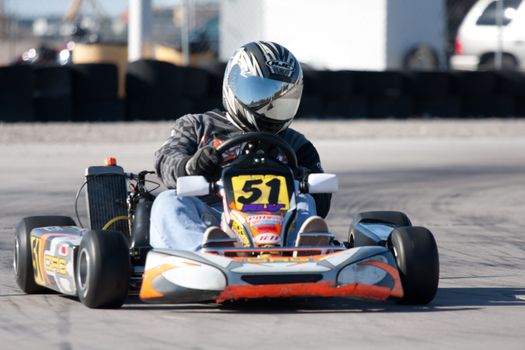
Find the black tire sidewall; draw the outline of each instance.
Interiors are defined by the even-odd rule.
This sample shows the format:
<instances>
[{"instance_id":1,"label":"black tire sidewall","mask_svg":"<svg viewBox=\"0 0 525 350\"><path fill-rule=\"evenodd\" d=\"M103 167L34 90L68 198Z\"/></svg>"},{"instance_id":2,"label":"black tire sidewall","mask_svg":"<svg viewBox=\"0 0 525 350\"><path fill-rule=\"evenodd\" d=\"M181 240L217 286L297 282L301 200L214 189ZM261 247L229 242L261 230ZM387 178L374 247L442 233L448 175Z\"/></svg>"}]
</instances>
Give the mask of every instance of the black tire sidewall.
<instances>
[{"instance_id":1,"label":"black tire sidewall","mask_svg":"<svg viewBox=\"0 0 525 350\"><path fill-rule=\"evenodd\" d=\"M435 240L430 231L423 227L401 227L395 229L392 233L390 239L392 248L394 252L404 291L404 295L400 302L410 304L428 304L434 297L438 288L439 278L439 259L437 247Z\"/></svg>"},{"instance_id":2,"label":"black tire sidewall","mask_svg":"<svg viewBox=\"0 0 525 350\"><path fill-rule=\"evenodd\" d=\"M75 270L75 277L77 288L79 298L83 304L91 308L118 308L123 304L127 296L130 270L129 257L129 252L126 239L123 234L119 232L103 231L89 231L82 237L77 256ZM80 261L83 251L89 257L88 266L89 271L86 282L86 288L82 288L80 278Z\"/></svg>"},{"instance_id":3,"label":"black tire sidewall","mask_svg":"<svg viewBox=\"0 0 525 350\"><path fill-rule=\"evenodd\" d=\"M16 243L18 240L18 252L13 252L13 259L17 259L16 268L14 265L14 271L17 284L25 293L29 294L41 292L45 290L43 286L37 285L34 279L34 272L31 252L30 231L26 230L24 221L22 221L17 228L16 232L14 249L16 250Z\"/></svg>"},{"instance_id":4,"label":"black tire sidewall","mask_svg":"<svg viewBox=\"0 0 525 350\"><path fill-rule=\"evenodd\" d=\"M31 231L35 228L53 226L74 226L75 224L72 218L65 216L34 216L32 217L27 217L21 220L16 227L15 238L15 244L14 249L16 249L16 243L18 240L18 256L16 269L14 266L15 280L22 291L28 294L41 293L49 290L48 289L35 283L34 275L33 260L31 250ZM13 252L13 259L15 259L17 253Z\"/></svg>"}]
</instances>

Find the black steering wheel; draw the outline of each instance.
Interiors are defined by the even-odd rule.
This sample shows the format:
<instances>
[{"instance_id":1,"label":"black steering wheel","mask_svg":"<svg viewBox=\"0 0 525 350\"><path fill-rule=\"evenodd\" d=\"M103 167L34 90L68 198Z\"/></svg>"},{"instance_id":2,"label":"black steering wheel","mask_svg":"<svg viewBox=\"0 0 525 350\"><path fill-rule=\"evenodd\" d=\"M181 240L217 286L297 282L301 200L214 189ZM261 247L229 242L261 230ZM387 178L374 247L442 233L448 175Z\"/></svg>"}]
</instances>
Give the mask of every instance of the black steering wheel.
<instances>
[{"instance_id":1,"label":"black steering wheel","mask_svg":"<svg viewBox=\"0 0 525 350\"><path fill-rule=\"evenodd\" d=\"M298 168L298 163L296 154L293 148L281 138L274 134L266 132L248 132L234 137L224 142L217 148L217 152L222 156L224 152L238 145L248 142L256 142L262 144L267 144L278 148L286 157L289 166L294 170Z\"/></svg>"}]
</instances>

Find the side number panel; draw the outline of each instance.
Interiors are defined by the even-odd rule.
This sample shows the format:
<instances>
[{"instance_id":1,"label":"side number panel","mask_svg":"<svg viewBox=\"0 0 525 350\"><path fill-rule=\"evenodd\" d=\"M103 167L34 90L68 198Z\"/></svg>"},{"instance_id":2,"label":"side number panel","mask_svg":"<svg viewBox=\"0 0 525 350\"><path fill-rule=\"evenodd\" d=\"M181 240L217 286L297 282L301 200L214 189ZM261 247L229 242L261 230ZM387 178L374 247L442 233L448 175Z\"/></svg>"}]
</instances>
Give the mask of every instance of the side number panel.
<instances>
[{"instance_id":1,"label":"side number panel","mask_svg":"<svg viewBox=\"0 0 525 350\"><path fill-rule=\"evenodd\" d=\"M37 237L31 236L31 246L32 258L32 262L34 273L34 278L36 283L40 285L45 285L45 282L42 275L42 271L40 261L40 257L39 252L42 244L41 239Z\"/></svg>"}]
</instances>

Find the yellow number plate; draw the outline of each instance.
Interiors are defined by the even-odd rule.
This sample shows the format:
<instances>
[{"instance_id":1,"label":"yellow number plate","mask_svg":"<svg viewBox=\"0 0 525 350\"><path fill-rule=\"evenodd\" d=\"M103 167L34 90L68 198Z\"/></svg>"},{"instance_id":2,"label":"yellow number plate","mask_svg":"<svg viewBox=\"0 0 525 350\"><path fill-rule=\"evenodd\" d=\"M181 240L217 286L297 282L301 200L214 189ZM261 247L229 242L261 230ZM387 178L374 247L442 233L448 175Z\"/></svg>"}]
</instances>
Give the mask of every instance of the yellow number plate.
<instances>
[{"instance_id":1,"label":"yellow number plate","mask_svg":"<svg viewBox=\"0 0 525 350\"><path fill-rule=\"evenodd\" d=\"M273 175L240 175L232 178L232 186L234 195L235 205L237 209L245 212L256 211L271 211L288 210L290 205L289 200L289 195L286 180L283 176Z\"/></svg>"}]
</instances>

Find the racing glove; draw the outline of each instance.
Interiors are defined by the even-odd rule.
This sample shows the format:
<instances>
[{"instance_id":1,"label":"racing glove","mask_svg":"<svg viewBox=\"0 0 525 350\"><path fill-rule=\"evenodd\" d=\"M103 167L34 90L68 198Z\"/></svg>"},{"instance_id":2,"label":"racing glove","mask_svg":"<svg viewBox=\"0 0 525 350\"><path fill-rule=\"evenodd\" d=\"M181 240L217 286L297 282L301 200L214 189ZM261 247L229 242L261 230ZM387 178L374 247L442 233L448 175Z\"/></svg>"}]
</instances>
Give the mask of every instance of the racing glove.
<instances>
[{"instance_id":1,"label":"racing glove","mask_svg":"<svg viewBox=\"0 0 525 350\"><path fill-rule=\"evenodd\" d=\"M221 165L222 159L220 155L215 148L210 146L206 146L197 150L197 151L187 162L185 167L187 175L200 175L204 176L209 180L217 179L219 175L222 168Z\"/></svg>"},{"instance_id":2,"label":"racing glove","mask_svg":"<svg viewBox=\"0 0 525 350\"><path fill-rule=\"evenodd\" d=\"M311 170L306 167L302 166L298 166L295 170L294 173L295 177L298 181L303 182L307 180L308 176L311 172Z\"/></svg>"}]
</instances>

